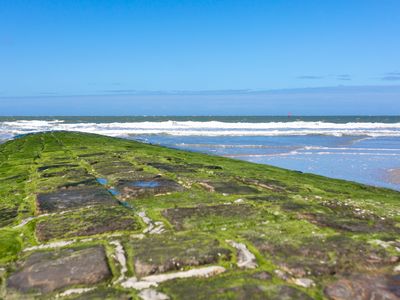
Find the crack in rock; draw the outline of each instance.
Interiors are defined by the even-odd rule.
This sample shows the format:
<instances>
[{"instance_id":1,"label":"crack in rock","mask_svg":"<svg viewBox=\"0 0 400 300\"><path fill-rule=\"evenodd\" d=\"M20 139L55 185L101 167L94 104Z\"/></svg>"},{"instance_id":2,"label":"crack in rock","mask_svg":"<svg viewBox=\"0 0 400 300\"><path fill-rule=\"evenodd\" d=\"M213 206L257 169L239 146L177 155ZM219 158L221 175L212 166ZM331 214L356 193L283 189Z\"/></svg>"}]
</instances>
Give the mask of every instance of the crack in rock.
<instances>
[{"instance_id":1,"label":"crack in rock","mask_svg":"<svg viewBox=\"0 0 400 300\"><path fill-rule=\"evenodd\" d=\"M170 299L167 295L157 291L153 289L143 289L138 295L141 299L146 300L166 300Z\"/></svg>"},{"instance_id":2,"label":"crack in rock","mask_svg":"<svg viewBox=\"0 0 400 300\"><path fill-rule=\"evenodd\" d=\"M115 246L115 258L118 262L121 267L120 271L121 273L119 277L116 281L115 284L121 282L125 279L125 275L128 270L127 268L126 261L126 257L124 249L122 245L119 241L115 240L113 241L111 241L110 244Z\"/></svg>"},{"instance_id":3,"label":"crack in rock","mask_svg":"<svg viewBox=\"0 0 400 300\"><path fill-rule=\"evenodd\" d=\"M302 287L309 288L313 286L315 286L315 282L311 279L307 278L296 278L292 280L294 284L295 284Z\"/></svg>"},{"instance_id":4,"label":"crack in rock","mask_svg":"<svg viewBox=\"0 0 400 300\"><path fill-rule=\"evenodd\" d=\"M243 268L253 269L257 267L258 266L257 264L255 255L248 250L245 244L236 242L231 240L226 240L227 243L233 247L237 249L237 263L238 267Z\"/></svg>"},{"instance_id":5,"label":"crack in rock","mask_svg":"<svg viewBox=\"0 0 400 300\"><path fill-rule=\"evenodd\" d=\"M49 217L59 215L63 215L72 212L74 212L74 210L65 210L63 211L51 213L46 213L35 216L29 217L23 220L18 224L13 227L15 229L21 228L33 220L34 220L45 217ZM89 208L93 207L92 205L88 205L81 208Z\"/></svg>"},{"instance_id":6,"label":"crack in rock","mask_svg":"<svg viewBox=\"0 0 400 300\"><path fill-rule=\"evenodd\" d=\"M44 214L37 216L29 217L23 220L17 225L12 228L17 229L22 227L27 224L31 221L39 218L45 217L51 215L49 214Z\"/></svg>"},{"instance_id":7,"label":"crack in rock","mask_svg":"<svg viewBox=\"0 0 400 300\"><path fill-rule=\"evenodd\" d=\"M143 233L156 234L160 234L164 232L165 231L164 224L161 222L154 222L148 217L144 211L140 212L137 214L142 218L143 222L147 225L147 227L143 232Z\"/></svg>"},{"instance_id":8,"label":"crack in rock","mask_svg":"<svg viewBox=\"0 0 400 300\"><path fill-rule=\"evenodd\" d=\"M225 268L218 266L210 266L202 268L193 269L186 271L172 273L153 275L147 276L142 278L139 282L136 277L132 277L121 283L121 286L125 288L131 288L135 289L140 290L148 288L152 286L157 286L158 284L168 280L177 279L196 277L208 277L217 275L225 271Z\"/></svg>"},{"instance_id":9,"label":"crack in rock","mask_svg":"<svg viewBox=\"0 0 400 300\"><path fill-rule=\"evenodd\" d=\"M36 246L29 247L24 249L23 251L25 252L34 250L51 249L55 248L59 248L70 245L76 242L76 240L70 240L68 241L62 241L54 242L46 244L43 244Z\"/></svg>"},{"instance_id":10,"label":"crack in rock","mask_svg":"<svg viewBox=\"0 0 400 300\"><path fill-rule=\"evenodd\" d=\"M69 296L73 294L80 294L91 291L97 288L93 287L91 288L80 288L70 289L63 292L58 295L57 294L57 298L62 297Z\"/></svg>"}]
</instances>

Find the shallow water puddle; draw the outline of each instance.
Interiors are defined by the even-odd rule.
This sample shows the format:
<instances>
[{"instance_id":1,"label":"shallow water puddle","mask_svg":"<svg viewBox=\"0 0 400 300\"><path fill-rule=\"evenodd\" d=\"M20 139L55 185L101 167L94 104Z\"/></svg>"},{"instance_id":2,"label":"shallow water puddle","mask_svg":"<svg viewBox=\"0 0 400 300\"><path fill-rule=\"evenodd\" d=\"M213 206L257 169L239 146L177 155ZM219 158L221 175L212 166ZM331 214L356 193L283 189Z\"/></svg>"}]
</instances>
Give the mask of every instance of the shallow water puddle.
<instances>
[{"instance_id":1,"label":"shallow water puddle","mask_svg":"<svg viewBox=\"0 0 400 300\"><path fill-rule=\"evenodd\" d=\"M117 189L113 188L107 190L114 196L116 196L120 194L120 193Z\"/></svg>"},{"instance_id":2,"label":"shallow water puddle","mask_svg":"<svg viewBox=\"0 0 400 300\"><path fill-rule=\"evenodd\" d=\"M129 184L130 185L135 187L144 188L155 188L160 186L160 182L156 181L135 181Z\"/></svg>"},{"instance_id":3,"label":"shallow water puddle","mask_svg":"<svg viewBox=\"0 0 400 300\"><path fill-rule=\"evenodd\" d=\"M106 185L108 182L108 180L104 178L96 178L96 181L102 185Z\"/></svg>"},{"instance_id":4,"label":"shallow water puddle","mask_svg":"<svg viewBox=\"0 0 400 300\"><path fill-rule=\"evenodd\" d=\"M134 209L134 207L129 203L125 201L118 201L119 204L126 208L130 209Z\"/></svg>"},{"instance_id":5,"label":"shallow water puddle","mask_svg":"<svg viewBox=\"0 0 400 300\"><path fill-rule=\"evenodd\" d=\"M120 193L117 189L113 188L109 188L111 189L107 189L110 194L114 196L116 196L120 194ZM96 181L102 185L106 185L108 184L108 180L104 178L96 178Z\"/></svg>"}]
</instances>

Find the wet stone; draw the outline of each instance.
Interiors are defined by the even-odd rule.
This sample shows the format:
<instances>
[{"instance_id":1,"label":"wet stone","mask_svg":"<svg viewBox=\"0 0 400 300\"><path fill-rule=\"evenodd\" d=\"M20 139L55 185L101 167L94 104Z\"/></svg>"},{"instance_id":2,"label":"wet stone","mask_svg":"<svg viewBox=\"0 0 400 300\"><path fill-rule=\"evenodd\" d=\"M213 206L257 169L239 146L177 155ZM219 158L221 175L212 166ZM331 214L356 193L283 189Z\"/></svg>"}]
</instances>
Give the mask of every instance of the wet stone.
<instances>
[{"instance_id":1,"label":"wet stone","mask_svg":"<svg viewBox=\"0 0 400 300\"><path fill-rule=\"evenodd\" d=\"M222 299L247 300L267 300L312 300L312 298L302 291L293 287L282 285L264 285L260 282L258 282L245 276L240 276L240 278L234 277L230 278L226 276L225 280L222 278L203 279L192 282L178 283L168 283L168 291L170 295L174 296L173 299L187 299L187 295L190 295L190 299L197 300L218 300ZM230 281L236 279L236 281Z\"/></svg>"},{"instance_id":2,"label":"wet stone","mask_svg":"<svg viewBox=\"0 0 400 300\"><path fill-rule=\"evenodd\" d=\"M228 181L226 182L205 182L206 185L211 186L213 191L220 193L227 194L256 194L260 192L256 189L252 187L244 185L239 184L233 181Z\"/></svg>"},{"instance_id":3,"label":"wet stone","mask_svg":"<svg viewBox=\"0 0 400 300\"><path fill-rule=\"evenodd\" d=\"M312 300L312 298L300 290L289 286L281 286L277 289L277 293L276 296L270 298L276 300L287 300L291 299L302 300Z\"/></svg>"},{"instance_id":4,"label":"wet stone","mask_svg":"<svg viewBox=\"0 0 400 300\"><path fill-rule=\"evenodd\" d=\"M325 226L344 231L366 233L380 232L400 234L400 227L396 226L395 221L391 220L388 218L382 218L368 211L349 205L345 205L343 202L335 200L321 202L321 206L328 210L326 213L306 213L301 216L311 222L320 226Z\"/></svg>"},{"instance_id":5,"label":"wet stone","mask_svg":"<svg viewBox=\"0 0 400 300\"><path fill-rule=\"evenodd\" d=\"M240 300L255 299L264 300L262 299L279 300L287 300L291 299L302 300L311 300L313 299L303 292L297 289L287 286L280 286L274 289L268 289L262 286L254 284L243 284L235 287L223 289L222 292L226 294L231 294L235 295L233 299ZM224 299L232 299L227 297Z\"/></svg>"},{"instance_id":6,"label":"wet stone","mask_svg":"<svg viewBox=\"0 0 400 300\"><path fill-rule=\"evenodd\" d=\"M146 164L157 169L169 172L176 173L186 173L195 172L200 169L217 170L222 170L222 167L214 165L206 165L193 163L179 164L160 163L158 162L150 162Z\"/></svg>"},{"instance_id":7,"label":"wet stone","mask_svg":"<svg viewBox=\"0 0 400 300\"><path fill-rule=\"evenodd\" d=\"M11 224L15 219L18 215L18 207L16 206L12 207L0 207L0 227L3 227Z\"/></svg>"},{"instance_id":8,"label":"wet stone","mask_svg":"<svg viewBox=\"0 0 400 300\"><path fill-rule=\"evenodd\" d=\"M129 300L133 299L131 294L124 292L110 288L105 289L103 288L99 288L101 289L97 289L81 294L76 294L69 297L67 298L70 300L74 299L75 300L93 300L112 299L125 300Z\"/></svg>"},{"instance_id":9,"label":"wet stone","mask_svg":"<svg viewBox=\"0 0 400 300\"><path fill-rule=\"evenodd\" d=\"M270 280L272 279L272 275L268 272L264 271L262 271L254 273L250 276L253 278L261 280Z\"/></svg>"},{"instance_id":10,"label":"wet stone","mask_svg":"<svg viewBox=\"0 0 400 300\"><path fill-rule=\"evenodd\" d=\"M109 207L100 207L93 209L92 208L74 213L68 213L41 220L36 225L36 236L41 241L46 241L58 238L66 238L80 236L87 236L122 230L136 231L141 229L140 223L134 215L124 207L118 206L113 206Z\"/></svg>"},{"instance_id":11,"label":"wet stone","mask_svg":"<svg viewBox=\"0 0 400 300\"><path fill-rule=\"evenodd\" d=\"M284 201L288 199L288 197L280 195L259 195L261 196L257 196L247 197L247 199L257 201L274 202L279 202Z\"/></svg>"},{"instance_id":12,"label":"wet stone","mask_svg":"<svg viewBox=\"0 0 400 300\"><path fill-rule=\"evenodd\" d=\"M57 171L52 170L51 172L44 172L39 175L41 176L39 177L44 178L61 177L73 179L80 178L90 178L90 175L83 169L69 169L65 170Z\"/></svg>"},{"instance_id":13,"label":"wet stone","mask_svg":"<svg viewBox=\"0 0 400 300\"><path fill-rule=\"evenodd\" d=\"M188 165L180 165L161 163L148 163L148 165L160 170L161 170L174 173L184 173L195 172L195 169L197 168L194 168Z\"/></svg>"},{"instance_id":14,"label":"wet stone","mask_svg":"<svg viewBox=\"0 0 400 300\"><path fill-rule=\"evenodd\" d=\"M219 292L226 295L230 295L228 294L234 295L234 299L237 300L257 299L261 300L262 299L271 299L270 294L266 292L265 288L262 286L256 284L246 283L248 284L244 284L237 286L225 288L220 288ZM224 298L227 299L228 297Z\"/></svg>"},{"instance_id":15,"label":"wet stone","mask_svg":"<svg viewBox=\"0 0 400 300\"><path fill-rule=\"evenodd\" d=\"M94 152L96 153L92 153L80 154L79 156L80 158L95 157L101 156L106 154L106 152Z\"/></svg>"},{"instance_id":16,"label":"wet stone","mask_svg":"<svg viewBox=\"0 0 400 300\"><path fill-rule=\"evenodd\" d=\"M281 205L280 205L283 210L290 211L298 211L307 210L310 206L307 204L301 203L291 200L283 202Z\"/></svg>"},{"instance_id":17,"label":"wet stone","mask_svg":"<svg viewBox=\"0 0 400 300\"><path fill-rule=\"evenodd\" d=\"M76 177L74 181L72 178L68 178L66 183L63 184L57 187L60 189L69 189L79 187L88 187L92 186L97 187L98 185L96 180L92 177L89 177L91 178L77 180L77 178Z\"/></svg>"},{"instance_id":18,"label":"wet stone","mask_svg":"<svg viewBox=\"0 0 400 300\"><path fill-rule=\"evenodd\" d=\"M345 237L341 236L334 236L326 239L314 238L307 238L303 240L299 240L299 244L294 244L276 240L266 240L256 235L248 237L253 243L259 251L267 257L271 258L274 263L294 277L303 277L308 275L319 276L329 276L337 274L345 274L355 271L377 269L389 266L396 262L398 258L392 256L383 249L375 248L368 244Z\"/></svg>"},{"instance_id":19,"label":"wet stone","mask_svg":"<svg viewBox=\"0 0 400 300\"><path fill-rule=\"evenodd\" d=\"M203 167L203 168L211 170L220 170L224 169L220 166L216 165L207 165Z\"/></svg>"},{"instance_id":20,"label":"wet stone","mask_svg":"<svg viewBox=\"0 0 400 300\"><path fill-rule=\"evenodd\" d=\"M31 254L26 260L21 263L19 270L15 272L8 278L7 283L8 288L16 290L23 293L34 292L47 293L74 285L93 285L112 277L102 245L83 249L65 249L57 251L47 252L39 252Z\"/></svg>"},{"instance_id":21,"label":"wet stone","mask_svg":"<svg viewBox=\"0 0 400 300\"><path fill-rule=\"evenodd\" d=\"M158 236L146 238L139 241L136 241L130 244L134 251L134 263L135 273L140 277L152 274L161 273L178 270L186 266L197 266L214 263L217 263L220 259L229 260L231 256L230 250L222 247L217 239L212 238L205 235L197 234L192 234L187 236L179 235Z\"/></svg>"},{"instance_id":22,"label":"wet stone","mask_svg":"<svg viewBox=\"0 0 400 300\"><path fill-rule=\"evenodd\" d=\"M243 183L248 184L254 185L264 189L271 190L275 192L284 192L287 188L286 184L276 180L271 180L263 179L261 180L248 178L236 177L237 180ZM292 189L297 189L294 187L292 187Z\"/></svg>"},{"instance_id":23,"label":"wet stone","mask_svg":"<svg viewBox=\"0 0 400 300\"><path fill-rule=\"evenodd\" d=\"M95 187L79 187L71 189L61 189L55 192L38 194L37 198L37 202L39 209L42 213L47 212L52 212L84 207L84 206L100 204L105 205L112 205L116 203L115 199L111 195L105 188L99 187L93 186Z\"/></svg>"},{"instance_id":24,"label":"wet stone","mask_svg":"<svg viewBox=\"0 0 400 300\"><path fill-rule=\"evenodd\" d=\"M371 217L360 218L357 214L349 214L331 213L327 214L321 213L308 213L302 214L302 218L303 218L314 224L324 227L331 227L331 228L343 231L365 233L383 232L388 233L393 233L400 234L400 228L395 225L395 223L387 219L383 220L377 218Z\"/></svg>"},{"instance_id":25,"label":"wet stone","mask_svg":"<svg viewBox=\"0 0 400 300\"><path fill-rule=\"evenodd\" d=\"M0 180L0 184L12 183L16 183L23 182L28 179L28 178L27 174L20 174L18 175L10 176L6 178L1 178Z\"/></svg>"},{"instance_id":26,"label":"wet stone","mask_svg":"<svg viewBox=\"0 0 400 300\"><path fill-rule=\"evenodd\" d=\"M75 167L79 167L79 165L77 164L71 164L65 163L67 164L58 164L48 165L42 166L37 169L40 172L42 172L49 169L59 168L63 168L67 167L70 168Z\"/></svg>"},{"instance_id":27,"label":"wet stone","mask_svg":"<svg viewBox=\"0 0 400 300\"><path fill-rule=\"evenodd\" d=\"M95 168L113 167L118 168L118 167L123 168L128 168L126 167L133 168L133 166L130 162L122 160L112 160L113 161L107 160L103 160L105 161L95 161L90 164ZM113 158L115 159L115 157ZM113 159L112 157L111 159Z\"/></svg>"},{"instance_id":28,"label":"wet stone","mask_svg":"<svg viewBox=\"0 0 400 300\"><path fill-rule=\"evenodd\" d=\"M325 294L329 299L336 300L368 300L372 299L393 300L400 299L400 275L392 276L360 274L340 279L337 281L328 285L324 290Z\"/></svg>"},{"instance_id":29,"label":"wet stone","mask_svg":"<svg viewBox=\"0 0 400 300\"><path fill-rule=\"evenodd\" d=\"M120 191L122 198L140 198L147 197L155 195L164 194L172 192L179 192L184 190L184 188L173 180L161 178L162 177L152 177L154 178L143 179L132 181L122 180L118 182L117 186L117 190Z\"/></svg>"},{"instance_id":30,"label":"wet stone","mask_svg":"<svg viewBox=\"0 0 400 300\"><path fill-rule=\"evenodd\" d=\"M130 163L126 161L103 161L99 162L94 162L91 164L94 169L100 174L105 175L114 175L123 173L125 174L134 173L136 172L134 166Z\"/></svg>"},{"instance_id":31,"label":"wet stone","mask_svg":"<svg viewBox=\"0 0 400 300\"><path fill-rule=\"evenodd\" d=\"M189 219L191 220L204 219L208 218L212 216L216 216L224 218L229 219L237 217L244 218L249 217L255 214L253 207L249 205L245 205L226 205L204 206L181 208L175 208L167 209L162 212L163 216L173 225L176 230L184 230L186 226L185 222Z\"/></svg>"},{"instance_id":32,"label":"wet stone","mask_svg":"<svg viewBox=\"0 0 400 300\"><path fill-rule=\"evenodd\" d=\"M58 172L44 173L40 175L41 178L45 178L62 177L64 176L68 173L64 171L60 171Z\"/></svg>"}]
</instances>

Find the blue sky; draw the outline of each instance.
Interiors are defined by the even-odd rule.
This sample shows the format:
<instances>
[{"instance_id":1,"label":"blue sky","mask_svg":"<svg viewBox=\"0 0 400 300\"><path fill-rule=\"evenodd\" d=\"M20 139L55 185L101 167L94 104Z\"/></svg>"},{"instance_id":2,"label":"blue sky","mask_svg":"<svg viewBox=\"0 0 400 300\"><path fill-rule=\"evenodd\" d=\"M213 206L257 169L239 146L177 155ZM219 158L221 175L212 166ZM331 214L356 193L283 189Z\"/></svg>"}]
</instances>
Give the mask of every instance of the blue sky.
<instances>
[{"instance_id":1,"label":"blue sky","mask_svg":"<svg viewBox=\"0 0 400 300\"><path fill-rule=\"evenodd\" d=\"M163 1L100 1L37 1L3 0L0 7L0 115L21 114L43 115L51 114L162 114L190 114L285 114L289 109L300 114L400 114L400 23L399 18L400 0L326 0L279 1L267 0L237 1L233 0Z\"/></svg>"}]
</instances>

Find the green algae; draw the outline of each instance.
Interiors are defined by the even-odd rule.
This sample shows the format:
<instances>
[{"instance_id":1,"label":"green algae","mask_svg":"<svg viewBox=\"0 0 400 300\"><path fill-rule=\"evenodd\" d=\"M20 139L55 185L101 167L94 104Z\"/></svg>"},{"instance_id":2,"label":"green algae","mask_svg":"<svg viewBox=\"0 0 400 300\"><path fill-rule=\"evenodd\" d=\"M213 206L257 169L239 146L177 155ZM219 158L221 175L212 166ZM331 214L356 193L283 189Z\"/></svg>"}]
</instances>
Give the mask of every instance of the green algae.
<instances>
[{"instance_id":1,"label":"green algae","mask_svg":"<svg viewBox=\"0 0 400 300\"><path fill-rule=\"evenodd\" d=\"M176 234L174 235L169 234L161 236L150 237L143 239L140 243L134 242L129 245L133 248L135 273L139 276L144 276L159 273L163 273L175 270L182 270L186 267L191 266L198 266L216 263L220 260L229 260L231 256L231 252L229 249L222 247L221 243L216 239L205 234L193 233L189 235Z\"/></svg>"},{"instance_id":2,"label":"green algae","mask_svg":"<svg viewBox=\"0 0 400 300\"><path fill-rule=\"evenodd\" d=\"M9 230L5 229L7 230L0 230L0 264L7 262L15 258L17 254L21 251L22 247L22 241L20 237L18 236L19 232L14 230Z\"/></svg>"},{"instance_id":3,"label":"green algae","mask_svg":"<svg viewBox=\"0 0 400 300\"><path fill-rule=\"evenodd\" d=\"M5 283L26 255L24 249L54 242L74 241L63 248L103 244L112 277L112 289L99 282L98 289L81 295L66 297L89 299L105 298L114 299L128 295L137 297L137 291L123 288L116 282L121 275L121 267L115 258L115 247L109 243L118 239L124 247L127 270L125 276L142 276L150 274L187 270L205 265L217 265L225 267L225 273L206 279L178 279L162 283L157 289L175 299L220 299L323 299L330 296L323 293L335 280L365 273L377 276L392 276L399 260L400 239L400 192L309 174L303 174L274 167L196 153L180 151L137 142L89 134L65 132L54 132L29 135L0 145L0 264L7 268L0 276ZM234 240L244 244L255 255L258 267L254 270L244 270L237 267L238 254L225 240ZM136 187L144 191L124 194L124 183L153 181L176 183L179 188L149 193L147 185ZM41 195L62 195L73 197L53 210L41 209ZM144 210L152 223L162 224L164 232L153 236L145 230L149 225L137 215ZM83 203L73 200L76 195L96 195L96 190L108 200ZM295 279L310 278L314 284L306 288L295 284ZM57 252L57 247L29 251ZM46 295L54 298L62 289ZM8 295L4 284L0 295ZM55 198L47 198L50 208ZM81 284L72 284L70 288L86 286ZM255 276L262 271L269 276ZM104 179L104 184L98 183L98 178Z\"/></svg>"},{"instance_id":4,"label":"green algae","mask_svg":"<svg viewBox=\"0 0 400 300\"><path fill-rule=\"evenodd\" d=\"M41 219L36 223L36 235L39 241L48 241L52 239L69 238L81 236L88 236L119 231L130 231L134 232L143 229L137 217L131 214L127 214L125 209L116 205L115 207L99 207L79 210Z\"/></svg>"},{"instance_id":5,"label":"green algae","mask_svg":"<svg viewBox=\"0 0 400 300\"><path fill-rule=\"evenodd\" d=\"M173 281L166 283L161 286L161 290L177 299L184 299L186 295L191 295L191 299L201 300L214 299L272 299L276 300L281 299L287 299L310 300L312 298L300 289L290 285L286 285L278 280L264 279L259 279L256 272L248 272L238 271L234 273L228 273L218 277L203 279L189 279L178 281Z\"/></svg>"}]
</instances>

